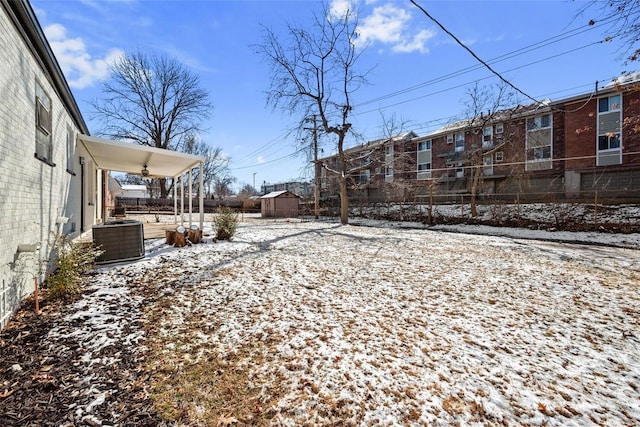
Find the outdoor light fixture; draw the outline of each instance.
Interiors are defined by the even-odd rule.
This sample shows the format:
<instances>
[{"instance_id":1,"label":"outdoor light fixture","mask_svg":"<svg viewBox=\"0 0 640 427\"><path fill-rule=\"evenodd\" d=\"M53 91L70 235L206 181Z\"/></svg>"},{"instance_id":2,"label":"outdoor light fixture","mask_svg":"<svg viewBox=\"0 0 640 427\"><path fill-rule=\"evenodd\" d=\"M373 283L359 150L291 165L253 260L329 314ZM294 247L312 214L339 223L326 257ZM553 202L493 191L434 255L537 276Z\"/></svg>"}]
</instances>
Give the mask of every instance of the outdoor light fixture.
<instances>
[{"instance_id":1,"label":"outdoor light fixture","mask_svg":"<svg viewBox=\"0 0 640 427\"><path fill-rule=\"evenodd\" d=\"M141 172L141 174L144 178L145 177L149 176L150 173L148 169L146 164L145 164Z\"/></svg>"}]
</instances>

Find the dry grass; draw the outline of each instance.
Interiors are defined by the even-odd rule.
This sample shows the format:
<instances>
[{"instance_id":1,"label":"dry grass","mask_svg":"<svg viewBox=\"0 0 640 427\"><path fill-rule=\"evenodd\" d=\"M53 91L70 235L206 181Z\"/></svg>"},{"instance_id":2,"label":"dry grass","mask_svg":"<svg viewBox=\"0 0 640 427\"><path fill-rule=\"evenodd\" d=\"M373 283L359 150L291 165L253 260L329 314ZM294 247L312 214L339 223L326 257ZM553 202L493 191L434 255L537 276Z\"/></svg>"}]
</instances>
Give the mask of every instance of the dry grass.
<instances>
[{"instance_id":1,"label":"dry grass","mask_svg":"<svg viewBox=\"0 0 640 427\"><path fill-rule=\"evenodd\" d=\"M205 426L223 426L239 423L247 425L266 426L274 414L269 410L277 401L281 391L273 387L265 388L264 384L280 384L278 378L269 378L265 381L251 368L262 364L275 345L274 341L268 342L261 341L250 343L225 357L219 357L210 345L200 342L199 333L211 327L211 323L201 316L194 315L181 325L180 335L172 334L168 337L160 332L158 328L149 327L147 343L149 350L147 369L151 379L152 398L156 409L163 419L176 422L180 425ZM166 297L152 306L149 312L147 325L159 325L171 304L171 297Z\"/></svg>"}]
</instances>

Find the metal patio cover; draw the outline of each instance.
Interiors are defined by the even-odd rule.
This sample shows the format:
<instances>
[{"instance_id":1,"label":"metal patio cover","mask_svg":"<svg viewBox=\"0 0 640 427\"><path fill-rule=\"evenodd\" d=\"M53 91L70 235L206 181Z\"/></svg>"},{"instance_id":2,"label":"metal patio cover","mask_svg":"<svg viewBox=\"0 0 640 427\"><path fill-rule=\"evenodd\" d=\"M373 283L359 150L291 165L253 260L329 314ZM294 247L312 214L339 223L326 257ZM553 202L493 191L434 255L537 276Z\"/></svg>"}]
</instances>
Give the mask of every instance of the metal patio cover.
<instances>
[{"instance_id":1,"label":"metal patio cover","mask_svg":"<svg viewBox=\"0 0 640 427\"><path fill-rule=\"evenodd\" d=\"M145 164L149 172L149 177L177 177L196 167L204 161L203 157L179 152L136 144L116 141L84 135L79 135L79 140L86 149L98 168L106 170L131 173L140 175Z\"/></svg>"}]
</instances>

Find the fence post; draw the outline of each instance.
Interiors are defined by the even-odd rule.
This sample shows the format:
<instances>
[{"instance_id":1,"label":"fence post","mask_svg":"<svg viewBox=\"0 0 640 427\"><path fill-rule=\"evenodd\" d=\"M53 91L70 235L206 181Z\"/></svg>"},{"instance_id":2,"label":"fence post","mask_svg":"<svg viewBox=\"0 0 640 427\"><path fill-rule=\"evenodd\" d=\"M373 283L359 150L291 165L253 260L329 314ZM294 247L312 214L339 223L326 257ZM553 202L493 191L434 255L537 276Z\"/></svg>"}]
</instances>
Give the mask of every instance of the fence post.
<instances>
[{"instance_id":1,"label":"fence post","mask_svg":"<svg viewBox=\"0 0 640 427\"><path fill-rule=\"evenodd\" d=\"M598 217L598 192L596 189L594 197L594 225L596 231L598 227L598 220L597 215Z\"/></svg>"}]
</instances>

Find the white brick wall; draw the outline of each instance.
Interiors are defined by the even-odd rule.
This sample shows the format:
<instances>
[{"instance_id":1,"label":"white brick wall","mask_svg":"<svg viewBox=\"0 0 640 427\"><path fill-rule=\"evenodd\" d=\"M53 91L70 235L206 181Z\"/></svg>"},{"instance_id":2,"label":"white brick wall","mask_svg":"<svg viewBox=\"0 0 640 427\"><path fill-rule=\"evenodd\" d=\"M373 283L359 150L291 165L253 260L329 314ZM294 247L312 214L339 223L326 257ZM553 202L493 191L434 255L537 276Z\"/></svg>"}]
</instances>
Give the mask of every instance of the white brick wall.
<instances>
[{"instance_id":1,"label":"white brick wall","mask_svg":"<svg viewBox=\"0 0 640 427\"><path fill-rule=\"evenodd\" d=\"M67 128L71 127L77 134L77 129L47 77L6 14L4 9L0 7L0 64L0 237L0 323L0 327L4 326L10 313L14 311L24 297L34 290L33 276L38 274L40 260L47 260L50 254L52 241L56 228L56 218L62 215L71 216L79 223L79 210L80 166L76 166L76 177L66 172L66 148ZM53 167L35 158L35 90L36 78L52 99L52 115ZM32 254L17 254L18 244L40 244L40 252ZM79 151L73 161L78 162Z\"/></svg>"}]
</instances>

